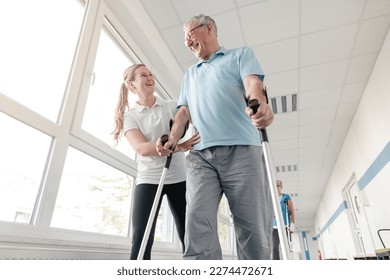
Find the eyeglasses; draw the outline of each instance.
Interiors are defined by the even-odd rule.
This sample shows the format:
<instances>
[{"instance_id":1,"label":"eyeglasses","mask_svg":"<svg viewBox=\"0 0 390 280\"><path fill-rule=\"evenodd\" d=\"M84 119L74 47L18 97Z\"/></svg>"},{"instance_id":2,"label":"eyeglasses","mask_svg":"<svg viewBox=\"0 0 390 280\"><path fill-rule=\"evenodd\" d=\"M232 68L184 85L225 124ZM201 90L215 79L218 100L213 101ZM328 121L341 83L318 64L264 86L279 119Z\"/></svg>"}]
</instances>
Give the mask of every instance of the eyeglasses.
<instances>
[{"instance_id":1,"label":"eyeglasses","mask_svg":"<svg viewBox=\"0 0 390 280\"><path fill-rule=\"evenodd\" d=\"M194 31L198 28L199 28L205 25L206 24L201 24L195 27L190 30L185 38L185 42L190 41L188 40L192 40L194 34L190 34Z\"/></svg>"}]
</instances>

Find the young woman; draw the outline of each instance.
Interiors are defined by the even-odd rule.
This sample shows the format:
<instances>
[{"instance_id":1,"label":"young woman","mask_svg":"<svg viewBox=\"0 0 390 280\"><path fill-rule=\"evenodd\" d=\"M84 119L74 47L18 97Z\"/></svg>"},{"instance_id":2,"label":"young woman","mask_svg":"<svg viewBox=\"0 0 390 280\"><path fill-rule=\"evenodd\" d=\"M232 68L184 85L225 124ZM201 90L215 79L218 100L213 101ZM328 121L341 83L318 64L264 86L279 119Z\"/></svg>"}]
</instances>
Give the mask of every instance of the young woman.
<instances>
[{"instance_id":1,"label":"young woman","mask_svg":"<svg viewBox=\"0 0 390 280\"><path fill-rule=\"evenodd\" d=\"M166 160L166 156L159 156L156 150L156 143L163 134L169 134L170 128L170 120L174 118L176 111L176 102L171 100L163 100L154 95L155 89L155 80L150 70L144 64L136 64L124 70L124 81L120 90L120 95L115 115L116 128L113 133L115 141L120 141L121 134L125 136L131 146L137 154L138 164L138 169L133 200L132 219L132 246L130 259L137 259L138 254L149 217L159 182ZM185 156L183 152L189 150L201 140L197 132L188 140L178 145L174 150L170 166L165 179L162 195L166 195L175 221L177 231L184 250L185 214L186 204L185 195L186 191ZM157 217L156 217L153 224L143 259L151 259L151 254ZM136 104L130 108L128 101L128 90L137 95ZM158 213L161 203L161 199L157 211Z\"/></svg>"}]
</instances>

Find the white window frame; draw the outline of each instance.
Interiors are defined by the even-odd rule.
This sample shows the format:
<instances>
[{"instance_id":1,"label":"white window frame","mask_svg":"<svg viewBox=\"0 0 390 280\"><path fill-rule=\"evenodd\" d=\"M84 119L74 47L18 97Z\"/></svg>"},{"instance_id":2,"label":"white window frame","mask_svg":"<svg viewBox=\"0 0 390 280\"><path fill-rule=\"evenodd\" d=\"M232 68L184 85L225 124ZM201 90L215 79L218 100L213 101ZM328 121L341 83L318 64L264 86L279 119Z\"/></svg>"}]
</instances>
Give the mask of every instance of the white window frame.
<instances>
[{"instance_id":1,"label":"white window frame","mask_svg":"<svg viewBox=\"0 0 390 280\"><path fill-rule=\"evenodd\" d=\"M100 33L103 26L114 33L119 34L118 41L122 48L128 51L135 61L150 65L151 64L140 48L109 8L104 0L87 1L84 18L63 101L57 123L47 119L23 105L0 93L0 108L2 112L48 135L53 138L40 187L38 202L34 208L31 224L12 223L0 221L0 249L11 244L18 247L14 244L38 244L44 247L48 245L63 247L82 247L101 252L111 250L124 255L129 254L131 237L115 236L71 230L51 228L50 225L54 210L66 157L69 146L87 154L113 167L134 177L136 176L137 168L136 162L85 131L81 129L83 115L86 105L89 87L91 81L95 56L97 51ZM156 241L154 247L158 253L164 250L164 254L175 254L181 246L174 228L175 236L175 243L160 242ZM164 99L171 97L158 81L159 73L155 73L157 89ZM219 215L223 222L229 225L228 237L232 238L232 224L229 217ZM231 254L231 251L224 251L224 255Z\"/></svg>"}]
</instances>

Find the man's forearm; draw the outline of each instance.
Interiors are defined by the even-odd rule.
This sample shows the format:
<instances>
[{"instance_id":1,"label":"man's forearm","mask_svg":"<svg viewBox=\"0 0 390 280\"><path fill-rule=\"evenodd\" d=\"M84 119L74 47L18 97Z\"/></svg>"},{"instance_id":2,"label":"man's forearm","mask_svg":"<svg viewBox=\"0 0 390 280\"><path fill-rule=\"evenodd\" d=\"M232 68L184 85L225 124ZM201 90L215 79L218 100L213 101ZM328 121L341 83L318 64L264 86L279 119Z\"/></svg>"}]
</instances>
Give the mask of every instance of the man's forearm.
<instances>
[{"instance_id":1,"label":"man's forearm","mask_svg":"<svg viewBox=\"0 0 390 280\"><path fill-rule=\"evenodd\" d=\"M189 111L187 106L182 106L176 114L173 123L169 137L169 141L170 139L176 145L178 141L179 141L183 134L187 123L190 119Z\"/></svg>"}]
</instances>

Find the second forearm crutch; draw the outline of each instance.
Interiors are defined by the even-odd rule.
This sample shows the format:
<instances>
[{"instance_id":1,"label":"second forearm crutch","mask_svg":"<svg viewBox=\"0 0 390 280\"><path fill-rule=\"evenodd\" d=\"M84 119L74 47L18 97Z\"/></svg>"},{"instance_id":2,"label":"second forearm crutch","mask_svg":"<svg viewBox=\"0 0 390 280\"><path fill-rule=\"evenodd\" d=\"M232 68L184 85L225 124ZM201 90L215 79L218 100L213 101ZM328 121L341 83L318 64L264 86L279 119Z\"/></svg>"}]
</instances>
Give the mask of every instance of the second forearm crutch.
<instances>
[{"instance_id":1,"label":"second forearm crutch","mask_svg":"<svg viewBox=\"0 0 390 280\"><path fill-rule=\"evenodd\" d=\"M292 238L290 228L291 222L290 220L289 209L287 197L284 201L285 205L285 212L287 225L286 230L288 241L289 249L289 251L292 255Z\"/></svg>"},{"instance_id":2,"label":"second forearm crutch","mask_svg":"<svg viewBox=\"0 0 390 280\"><path fill-rule=\"evenodd\" d=\"M158 206L161 196L167 171L168 171L172 157L172 153L167 157L166 161L159 183L156 193L152 208L150 213L148 221L143 238L139 251L138 255L137 260L141 260L143 259L146 248L149 238L151 230L156 214ZM161 141L163 145L168 141L168 136L169 135L165 134L161 137Z\"/></svg>"},{"instance_id":3,"label":"second forearm crutch","mask_svg":"<svg viewBox=\"0 0 390 280\"><path fill-rule=\"evenodd\" d=\"M288 243L283 220L282 213L277 191L275 171L271 156L267 133L265 128L259 130L262 136L262 144L268 177L269 186L270 186L271 195L274 211L280 242L282 256L284 260L289 260L288 249ZM254 114L256 113L258 108L260 105L257 99L253 99L248 102L249 107L252 109Z\"/></svg>"}]
</instances>

